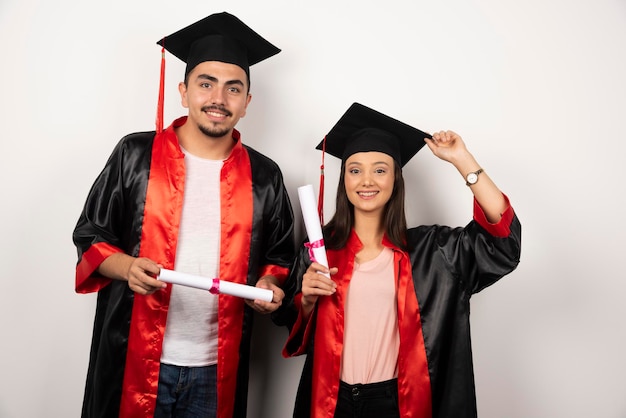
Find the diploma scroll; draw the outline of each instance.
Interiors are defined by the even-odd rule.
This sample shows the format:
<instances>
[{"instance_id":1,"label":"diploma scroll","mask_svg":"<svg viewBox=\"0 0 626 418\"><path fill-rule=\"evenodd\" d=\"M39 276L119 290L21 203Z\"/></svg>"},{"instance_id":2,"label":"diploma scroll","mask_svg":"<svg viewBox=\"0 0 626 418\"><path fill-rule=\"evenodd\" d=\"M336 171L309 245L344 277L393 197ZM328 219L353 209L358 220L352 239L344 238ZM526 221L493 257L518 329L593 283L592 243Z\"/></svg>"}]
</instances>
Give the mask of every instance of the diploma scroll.
<instances>
[{"instance_id":1,"label":"diploma scroll","mask_svg":"<svg viewBox=\"0 0 626 418\"><path fill-rule=\"evenodd\" d=\"M162 268L156 279L169 283L181 285L209 291L211 294L225 294L251 300L256 299L271 302L273 298L273 291L269 289L265 289L237 283L220 280L216 278L212 279L205 277L188 274Z\"/></svg>"},{"instance_id":2,"label":"diploma scroll","mask_svg":"<svg viewBox=\"0 0 626 418\"><path fill-rule=\"evenodd\" d=\"M309 249L309 253L313 261L328 267L328 263L323 239L322 230L317 209L313 187L312 185L306 185L298 188L298 193L306 230L309 241L306 245Z\"/></svg>"}]
</instances>

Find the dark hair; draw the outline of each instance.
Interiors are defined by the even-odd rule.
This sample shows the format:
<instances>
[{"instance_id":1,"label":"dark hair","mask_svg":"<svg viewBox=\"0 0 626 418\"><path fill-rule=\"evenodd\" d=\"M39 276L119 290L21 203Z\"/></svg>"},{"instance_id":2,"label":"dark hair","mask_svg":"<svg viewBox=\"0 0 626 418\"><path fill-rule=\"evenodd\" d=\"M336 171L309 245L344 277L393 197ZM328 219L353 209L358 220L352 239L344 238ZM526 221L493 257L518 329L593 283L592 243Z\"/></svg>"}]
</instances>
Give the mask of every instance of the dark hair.
<instances>
[{"instance_id":1,"label":"dark hair","mask_svg":"<svg viewBox=\"0 0 626 418\"><path fill-rule=\"evenodd\" d=\"M324 243L326 248L336 250L345 247L354 224L354 207L348 198L345 188L345 160L342 164L336 199L336 210L334 215L330 221L323 227ZM401 249L406 250L406 236L407 226L404 203L405 199L405 186L401 166L394 161L394 187L391 196L384 209L383 218L384 232L392 243Z\"/></svg>"}]
</instances>

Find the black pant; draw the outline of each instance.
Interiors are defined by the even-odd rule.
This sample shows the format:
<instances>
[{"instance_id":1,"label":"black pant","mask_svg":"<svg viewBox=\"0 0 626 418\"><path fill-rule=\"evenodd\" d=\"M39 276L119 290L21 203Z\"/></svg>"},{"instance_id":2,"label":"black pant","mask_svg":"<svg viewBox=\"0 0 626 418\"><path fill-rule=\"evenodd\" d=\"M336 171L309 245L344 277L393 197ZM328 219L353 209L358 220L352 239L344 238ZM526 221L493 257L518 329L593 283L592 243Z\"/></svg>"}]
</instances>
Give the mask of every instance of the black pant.
<instances>
[{"instance_id":1,"label":"black pant","mask_svg":"<svg viewBox=\"0 0 626 418\"><path fill-rule=\"evenodd\" d=\"M335 412L334 418L399 418L398 395L398 389L397 378L386 381L367 384L359 384L351 385L341 381L339 390L337 406Z\"/></svg>"}]
</instances>

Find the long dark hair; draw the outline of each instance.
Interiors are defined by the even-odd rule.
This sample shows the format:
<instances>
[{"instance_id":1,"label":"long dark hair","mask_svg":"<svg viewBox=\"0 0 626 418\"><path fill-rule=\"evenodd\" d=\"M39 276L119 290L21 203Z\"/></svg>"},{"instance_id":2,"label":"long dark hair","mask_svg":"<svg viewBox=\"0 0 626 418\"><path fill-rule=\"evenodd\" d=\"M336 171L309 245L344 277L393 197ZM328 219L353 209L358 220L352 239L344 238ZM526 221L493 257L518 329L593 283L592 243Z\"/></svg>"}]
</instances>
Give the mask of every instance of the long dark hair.
<instances>
[{"instance_id":1,"label":"long dark hair","mask_svg":"<svg viewBox=\"0 0 626 418\"><path fill-rule=\"evenodd\" d=\"M342 164L336 199L336 210L331 220L323 227L324 243L326 248L336 250L345 247L354 224L354 207L348 198L345 188L345 160ZM407 225L405 211L405 186L401 167L398 163L394 161L394 187L391 196L384 209L383 218L384 232L392 243L401 249L406 250L406 237Z\"/></svg>"}]
</instances>

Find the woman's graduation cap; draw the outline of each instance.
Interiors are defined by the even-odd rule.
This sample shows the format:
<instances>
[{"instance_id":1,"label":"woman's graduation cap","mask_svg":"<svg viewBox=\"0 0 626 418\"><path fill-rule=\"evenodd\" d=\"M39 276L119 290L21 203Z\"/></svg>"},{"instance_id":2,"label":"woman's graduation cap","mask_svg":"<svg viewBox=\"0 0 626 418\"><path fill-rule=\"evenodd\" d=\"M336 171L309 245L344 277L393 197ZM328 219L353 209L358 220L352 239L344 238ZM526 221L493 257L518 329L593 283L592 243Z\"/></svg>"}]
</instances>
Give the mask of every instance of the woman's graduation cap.
<instances>
[{"instance_id":1,"label":"woman's graduation cap","mask_svg":"<svg viewBox=\"0 0 626 418\"><path fill-rule=\"evenodd\" d=\"M185 77L200 63L208 61L218 61L237 65L242 68L249 77L249 67L282 51L266 40L235 16L225 12L210 15L158 41L157 44L162 46L161 75L159 93L159 102L157 114L157 132L163 131L163 114L165 49L187 64L185 72Z\"/></svg>"},{"instance_id":2,"label":"woman's graduation cap","mask_svg":"<svg viewBox=\"0 0 626 418\"><path fill-rule=\"evenodd\" d=\"M373 151L382 152L391 156L402 168L425 144L425 138L433 138L429 134L372 109L358 103L353 103L316 148L323 151L320 181L320 190L318 200L318 211L323 224L324 163L324 154L328 153L344 161L351 155L360 152L369 152Z\"/></svg>"}]
</instances>

